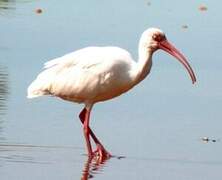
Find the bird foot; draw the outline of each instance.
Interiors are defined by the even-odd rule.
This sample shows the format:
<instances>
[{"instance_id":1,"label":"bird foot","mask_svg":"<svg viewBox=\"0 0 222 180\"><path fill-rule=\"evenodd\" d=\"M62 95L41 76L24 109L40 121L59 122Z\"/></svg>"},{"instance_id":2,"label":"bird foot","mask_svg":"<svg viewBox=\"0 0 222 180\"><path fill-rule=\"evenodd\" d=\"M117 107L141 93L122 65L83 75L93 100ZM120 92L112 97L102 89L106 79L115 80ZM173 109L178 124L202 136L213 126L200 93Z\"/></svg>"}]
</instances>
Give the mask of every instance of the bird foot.
<instances>
[{"instance_id":1,"label":"bird foot","mask_svg":"<svg viewBox=\"0 0 222 180\"><path fill-rule=\"evenodd\" d=\"M101 162L106 160L112 157L112 156L101 144L97 144L97 149L93 152L93 156L97 159L99 159L100 162L101 160Z\"/></svg>"}]
</instances>

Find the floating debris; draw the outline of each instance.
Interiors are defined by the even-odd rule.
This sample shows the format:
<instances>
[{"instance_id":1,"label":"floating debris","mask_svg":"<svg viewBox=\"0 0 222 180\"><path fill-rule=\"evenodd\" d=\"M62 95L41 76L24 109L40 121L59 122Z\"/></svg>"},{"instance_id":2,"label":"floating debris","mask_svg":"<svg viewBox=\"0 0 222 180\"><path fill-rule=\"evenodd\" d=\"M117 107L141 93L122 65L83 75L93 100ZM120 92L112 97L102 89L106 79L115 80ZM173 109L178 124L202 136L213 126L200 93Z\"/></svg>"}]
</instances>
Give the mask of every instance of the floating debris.
<instances>
[{"instance_id":1,"label":"floating debris","mask_svg":"<svg viewBox=\"0 0 222 180\"><path fill-rule=\"evenodd\" d=\"M203 5L200 5L199 8L200 11L207 11L208 10L207 6Z\"/></svg>"},{"instance_id":2,"label":"floating debris","mask_svg":"<svg viewBox=\"0 0 222 180\"><path fill-rule=\"evenodd\" d=\"M188 29L188 25L182 25L182 27L181 25L182 29Z\"/></svg>"},{"instance_id":3,"label":"floating debris","mask_svg":"<svg viewBox=\"0 0 222 180\"><path fill-rule=\"evenodd\" d=\"M148 1L147 4L147 6L150 6L151 4L152 3Z\"/></svg>"},{"instance_id":4,"label":"floating debris","mask_svg":"<svg viewBox=\"0 0 222 180\"><path fill-rule=\"evenodd\" d=\"M38 14L40 14L44 11L42 9L38 8L34 11Z\"/></svg>"},{"instance_id":5,"label":"floating debris","mask_svg":"<svg viewBox=\"0 0 222 180\"><path fill-rule=\"evenodd\" d=\"M201 140L205 143L213 142L217 142L219 140L208 138L210 137L202 137Z\"/></svg>"},{"instance_id":6,"label":"floating debris","mask_svg":"<svg viewBox=\"0 0 222 180\"><path fill-rule=\"evenodd\" d=\"M116 158L120 160L120 159L127 158L124 156L116 156Z\"/></svg>"},{"instance_id":7,"label":"floating debris","mask_svg":"<svg viewBox=\"0 0 222 180\"><path fill-rule=\"evenodd\" d=\"M202 137L201 140L206 143L210 142L209 141L209 138L207 137Z\"/></svg>"}]
</instances>

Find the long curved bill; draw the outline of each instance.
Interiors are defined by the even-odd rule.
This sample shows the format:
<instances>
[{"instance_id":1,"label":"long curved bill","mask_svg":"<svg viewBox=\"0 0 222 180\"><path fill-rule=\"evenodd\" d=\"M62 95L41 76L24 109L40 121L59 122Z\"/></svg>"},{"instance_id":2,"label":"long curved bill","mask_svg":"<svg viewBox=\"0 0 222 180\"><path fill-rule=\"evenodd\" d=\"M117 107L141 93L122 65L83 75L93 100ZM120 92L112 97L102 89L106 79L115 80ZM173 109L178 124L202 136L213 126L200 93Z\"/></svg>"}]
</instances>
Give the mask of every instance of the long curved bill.
<instances>
[{"instance_id":1,"label":"long curved bill","mask_svg":"<svg viewBox=\"0 0 222 180\"><path fill-rule=\"evenodd\" d=\"M193 85L196 81L196 78L194 72L191 67L190 65L182 53L178 52L180 51L176 49L169 41L165 40L164 40L160 42L159 43L159 48L167 52L173 56L181 62L187 70L192 80Z\"/></svg>"}]
</instances>

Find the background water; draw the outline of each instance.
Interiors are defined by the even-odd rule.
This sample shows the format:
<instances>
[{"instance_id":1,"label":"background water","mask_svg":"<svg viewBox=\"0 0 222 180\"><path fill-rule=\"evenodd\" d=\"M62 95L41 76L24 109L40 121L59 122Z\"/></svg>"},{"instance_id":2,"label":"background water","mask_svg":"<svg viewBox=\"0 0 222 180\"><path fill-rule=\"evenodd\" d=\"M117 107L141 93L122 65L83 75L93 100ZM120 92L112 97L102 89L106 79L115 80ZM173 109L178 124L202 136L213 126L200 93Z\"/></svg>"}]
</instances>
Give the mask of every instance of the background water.
<instances>
[{"instance_id":1,"label":"background water","mask_svg":"<svg viewBox=\"0 0 222 180\"><path fill-rule=\"evenodd\" d=\"M48 1L38 0L0 0L0 180L28 180L32 179L53 180L85 179L89 178L100 179L144 179L185 180L222 179L222 146L221 142L222 134L221 108L222 104L222 69L221 53L222 43L221 2L217 1L167 1L148 1L144 0L136 1L106 1L96 0L92 1L82 0L74 1L68 0L60 1L52 0ZM72 51L89 45L113 45L125 48L137 59L137 44L141 33L148 27L159 27L165 31L169 40L184 53L189 60L197 75L197 83L193 86L188 75L181 65L170 56L160 51L154 55L154 63L152 71L148 78L130 92L118 98L105 103L100 103L94 108L91 123L92 127L110 152L117 156L122 156L126 158L112 158L100 165L87 161L82 133L82 127L77 117L83 106L63 101L55 98L45 97L32 100L26 99L26 91L27 87L40 71L44 62ZM203 3L208 9L202 12L199 8ZM42 8L42 13L36 13L36 8ZM202 137L209 137L210 141L202 141Z\"/></svg>"}]
</instances>

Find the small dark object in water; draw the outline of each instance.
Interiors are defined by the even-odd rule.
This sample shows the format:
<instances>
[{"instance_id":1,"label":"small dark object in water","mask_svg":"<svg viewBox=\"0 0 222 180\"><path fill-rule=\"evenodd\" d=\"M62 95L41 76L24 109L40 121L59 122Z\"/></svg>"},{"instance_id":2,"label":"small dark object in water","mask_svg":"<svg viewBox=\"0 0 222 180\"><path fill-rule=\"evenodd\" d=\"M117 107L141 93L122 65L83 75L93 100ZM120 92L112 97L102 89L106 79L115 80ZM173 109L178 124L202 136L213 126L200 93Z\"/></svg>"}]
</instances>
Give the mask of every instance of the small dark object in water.
<instances>
[{"instance_id":1,"label":"small dark object in water","mask_svg":"<svg viewBox=\"0 0 222 180\"><path fill-rule=\"evenodd\" d=\"M147 4L147 6L150 6L151 4L152 3L148 1Z\"/></svg>"},{"instance_id":2,"label":"small dark object in water","mask_svg":"<svg viewBox=\"0 0 222 180\"><path fill-rule=\"evenodd\" d=\"M121 159L126 158L125 156L117 156L117 159Z\"/></svg>"},{"instance_id":3,"label":"small dark object in water","mask_svg":"<svg viewBox=\"0 0 222 180\"><path fill-rule=\"evenodd\" d=\"M42 13L42 9L38 8L34 11L38 14L41 14Z\"/></svg>"},{"instance_id":4,"label":"small dark object in water","mask_svg":"<svg viewBox=\"0 0 222 180\"><path fill-rule=\"evenodd\" d=\"M204 5L200 5L199 8L200 11L207 11L208 8Z\"/></svg>"},{"instance_id":5,"label":"small dark object in water","mask_svg":"<svg viewBox=\"0 0 222 180\"><path fill-rule=\"evenodd\" d=\"M202 141L206 143L207 143L211 140L207 137L204 137L200 139L202 140Z\"/></svg>"},{"instance_id":6,"label":"small dark object in water","mask_svg":"<svg viewBox=\"0 0 222 180\"><path fill-rule=\"evenodd\" d=\"M213 139L208 138L210 137L202 137L201 139L204 143L213 142L217 142L219 140Z\"/></svg>"},{"instance_id":7,"label":"small dark object in water","mask_svg":"<svg viewBox=\"0 0 222 180\"><path fill-rule=\"evenodd\" d=\"M188 29L188 25L182 25L183 30L184 29Z\"/></svg>"}]
</instances>

